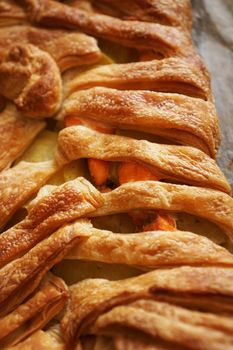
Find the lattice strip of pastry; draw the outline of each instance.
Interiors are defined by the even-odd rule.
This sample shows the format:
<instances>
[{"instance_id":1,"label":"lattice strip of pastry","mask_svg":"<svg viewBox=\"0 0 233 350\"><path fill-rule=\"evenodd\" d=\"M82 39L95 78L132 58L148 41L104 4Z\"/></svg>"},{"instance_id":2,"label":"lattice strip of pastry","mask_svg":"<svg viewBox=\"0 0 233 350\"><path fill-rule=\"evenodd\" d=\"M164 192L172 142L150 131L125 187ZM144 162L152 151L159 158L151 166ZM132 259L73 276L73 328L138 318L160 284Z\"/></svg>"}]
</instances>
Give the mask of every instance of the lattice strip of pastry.
<instances>
[{"instance_id":1,"label":"lattice strip of pastry","mask_svg":"<svg viewBox=\"0 0 233 350\"><path fill-rule=\"evenodd\" d=\"M82 259L135 266L140 270L185 265L205 266L152 271L130 280L114 282L99 280L88 280L71 287L71 299L61 324L66 340L71 343L79 341L77 337L89 334L97 336L100 346L110 340L116 349L134 348L175 349L176 345L188 350L193 346L191 340L202 350L211 344L212 349L233 348L231 318L215 315L220 312L232 314L232 284L232 255L224 248L203 237L190 232L172 231L120 234L94 228L87 218L98 217L141 209L187 212L207 219L218 225L232 241L232 216L233 208L229 185L214 161L219 145L219 129L207 72L191 43L190 32L191 16L188 1L159 1L152 6L149 0L144 3L150 10L144 11L140 0L134 3L135 17L130 16L130 0L121 7L117 1L100 0L96 5L86 1L67 1L68 6L51 0L21 1L29 12L23 10L12 0L3 9L1 26L10 23L23 25L0 29L0 76L3 81L2 95L14 102L18 110L9 103L2 113L2 123L6 130L2 135L3 155L0 165L2 170L10 165L24 150L44 125L42 121L23 119L18 109L31 118L54 116L64 100L58 119L76 118L89 127L97 122L104 129L135 130L153 134L182 146L150 142L123 136L101 133L84 126L75 126L64 129L59 136L56 160L34 164L21 162L0 174L0 184L2 201L0 225L3 227L16 210L22 206L50 177L68 162L82 158L91 158L111 162L135 162L146 167L161 180L175 183L166 183L159 181L145 181L126 184L108 193L101 194L92 186L82 179L54 188L46 187L34 202L26 218L0 235L1 288L0 303L1 316L11 312L1 320L5 329L4 342L14 329L5 325L29 305L35 302L40 294L36 294L25 302L26 298L40 285L42 296L44 286L40 282L48 270L63 258ZM89 69L74 70L63 75L63 98L60 72L83 63L92 64L98 61L101 55L95 40L89 36L64 29L44 29L28 25L25 18L34 24L77 29L91 35L109 40L138 50L138 59L150 59L149 61L124 64L112 64ZM60 285L55 306L51 295L51 309L46 318L46 324L62 307L67 296L65 287ZM32 309L28 317L35 318L36 330L44 324ZM25 79L21 86L14 86L15 72ZM10 142L4 137L14 129L18 132ZM187 310L188 307L208 310L209 314ZM50 332L39 333L33 339L50 337ZM20 46L12 44L19 35L22 40ZM135 338L135 331L141 331L141 339ZM125 336L120 332L126 328L131 332ZM154 345L158 335L162 344ZM4 45L10 46L10 51L5 53ZM95 299L93 291L101 293ZM24 134L24 143L19 142ZM64 49L68 54L63 57Z\"/></svg>"}]
</instances>

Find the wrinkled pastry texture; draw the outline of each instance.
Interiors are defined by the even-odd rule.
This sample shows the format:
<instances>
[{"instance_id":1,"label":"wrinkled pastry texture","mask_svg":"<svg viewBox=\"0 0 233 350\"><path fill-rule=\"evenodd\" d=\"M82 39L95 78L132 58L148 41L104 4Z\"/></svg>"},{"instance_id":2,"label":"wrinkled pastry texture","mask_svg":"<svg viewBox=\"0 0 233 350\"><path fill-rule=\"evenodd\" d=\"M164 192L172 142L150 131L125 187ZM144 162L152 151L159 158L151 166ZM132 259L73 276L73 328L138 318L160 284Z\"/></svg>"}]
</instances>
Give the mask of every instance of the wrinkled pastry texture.
<instances>
[{"instance_id":1,"label":"wrinkled pastry texture","mask_svg":"<svg viewBox=\"0 0 233 350\"><path fill-rule=\"evenodd\" d=\"M113 264L124 264L144 269L153 269L160 266L197 265L198 266L205 265L226 266L233 267L233 259L232 254L225 249L213 243L207 238L193 234L190 232L178 231L165 232L167 231L145 232L122 234L109 231L96 229L87 222L80 222L80 225L76 222L76 228L81 234L85 234L88 238L80 242L75 248L71 250L66 258L91 261L98 261Z\"/></svg>"},{"instance_id":2,"label":"wrinkled pastry texture","mask_svg":"<svg viewBox=\"0 0 233 350\"><path fill-rule=\"evenodd\" d=\"M173 212L184 212L189 213L198 217L203 217L217 224L222 228L232 241L233 214L233 199L229 196L219 191L214 191L210 189L165 183L154 181L139 181L124 184L110 192L103 194L104 204L94 212L89 215L92 216L96 216L109 215L117 213L128 212L135 209L152 209L156 210L161 209Z\"/></svg>"},{"instance_id":3,"label":"wrinkled pastry texture","mask_svg":"<svg viewBox=\"0 0 233 350\"><path fill-rule=\"evenodd\" d=\"M75 66L97 63L101 56L100 50L95 39L82 33L76 32L70 32L66 30L58 29L59 30L53 29L37 28L29 25L23 25L19 26L11 26L0 29L0 58L7 49L14 45L19 36L22 43L32 44L49 53L54 59L62 72Z\"/></svg>"},{"instance_id":4,"label":"wrinkled pastry texture","mask_svg":"<svg viewBox=\"0 0 233 350\"><path fill-rule=\"evenodd\" d=\"M1 316L5 315L11 311L17 306L21 304L37 287L44 276L53 266L64 258L70 249L82 239L75 229L75 225L68 225L61 228L35 246L24 255L21 257L12 261L2 268L0 270L0 286L1 290L0 301L0 314Z\"/></svg>"},{"instance_id":5,"label":"wrinkled pastry texture","mask_svg":"<svg viewBox=\"0 0 233 350\"><path fill-rule=\"evenodd\" d=\"M9 103L0 113L0 131L1 129L0 137L0 171L10 167L13 162L19 157L30 144L40 131L45 127L45 123L42 121L32 120L28 118L24 118L17 110L14 105Z\"/></svg>"},{"instance_id":6,"label":"wrinkled pastry texture","mask_svg":"<svg viewBox=\"0 0 233 350\"><path fill-rule=\"evenodd\" d=\"M174 180L180 183L184 183L217 189L229 193L230 189L228 184L224 176L213 160L204 153L194 148L185 146L168 145L151 143L144 140L137 140L127 137L115 135L108 135L98 132L92 130L83 126L74 126L63 129L59 134L58 141L58 146L57 163L63 164L76 159L83 158L93 158L111 161L130 161L137 162L146 166L157 174L160 178L168 180Z\"/></svg>"},{"instance_id":7,"label":"wrinkled pastry texture","mask_svg":"<svg viewBox=\"0 0 233 350\"><path fill-rule=\"evenodd\" d=\"M65 314L61 323L66 339L71 342L81 334L85 334L93 323L99 316L117 305L124 305L142 298L148 299L149 298L157 300L174 301L179 304L193 306L209 311L228 312L232 313L232 302L233 290L231 281L233 270L226 268L221 268L217 269L210 267L181 267L167 270L157 270L129 279L111 282L103 279L88 279L70 287L71 293L71 297Z\"/></svg>"},{"instance_id":8,"label":"wrinkled pastry texture","mask_svg":"<svg viewBox=\"0 0 233 350\"><path fill-rule=\"evenodd\" d=\"M171 141L186 145L190 145L195 147L214 157L219 146L219 128L217 118L216 111L212 103L203 101L202 100L178 94L162 93L145 90L140 90L136 91L128 90L120 91L115 89L102 87L89 88L90 89L73 93L64 103L61 111L57 117L61 119L71 116L87 118L106 123L108 125L122 129L137 130L146 132L164 137Z\"/></svg>"},{"instance_id":9,"label":"wrinkled pastry texture","mask_svg":"<svg viewBox=\"0 0 233 350\"><path fill-rule=\"evenodd\" d=\"M85 180L81 178L66 183L60 186L37 202L37 203L30 211L26 218L0 235L0 268L11 261L22 255L50 234L63 225L80 217L86 215L97 208L101 203L101 199L99 194L96 189Z\"/></svg>"},{"instance_id":10,"label":"wrinkled pastry texture","mask_svg":"<svg viewBox=\"0 0 233 350\"><path fill-rule=\"evenodd\" d=\"M9 48L9 49L1 59L0 64L1 94L5 97L13 101L19 110L26 116L33 118L49 117L55 114L58 110L60 106L62 97L62 86L60 72L58 66L51 56L47 53L30 44L17 44Z\"/></svg>"},{"instance_id":11,"label":"wrinkled pastry texture","mask_svg":"<svg viewBox=\"0 0 233 350\"><path fill-rule=\"evenodd\" d=\"M68 298L68 289L64 282L60 278L53 276L49 276L41 285L39 290L28 300L6 316L0 319L0 327L1 331L0 338L1 344L0 349L9 348L9 345L13 345L18 343L30 334L43 327L51 319L62 310Z\"/></svg>"},{"instance_id":12,"label":"wrinkled pastry texture","mask_svg":"<svg viewBox=\"0 0 233 350\"><path fill-rule=\"evenodd\" d=\"M0 349L30 350L34 349L117 350L214 350L233 350L233 255L219 244L229 247L233 240L233 201L230 195L230 186L214 160L220 144L220 135L218 119L211 90L209 73L193 46L191 36L192 19L190 2L186 0L63 0L0 0L0 74L1 84L0 109L1 144L0 149L0 229L5 230L0 237ZM148 214L157 219L162 212L174 222L174 231L152 231L132 222L137 213ZM126 161L150 173L158 181L135 181L120 185L120 170ZM90 164L107 166L109 172L105 185L95 187L83 178L62 183L80 174L87 174L85 159L89 167L91 178L95 180ZM69 263L73 270L64 272L65 281L69 283L71 274L77 276L78 281L95 270L98 276L103 272L111 279L84 279L68 288L64 281L48 272L58 263L64 270ZM200 220L200 235L176 229L186 217L189 230L196 232L194 221ZM46 134L38 137L31 154L40 153L38 157L30 156L31 150L18 161L38 133L46 127ZM118 268L124 270L124 277L111 276ZM132 230L120 230L124 219ZM105 219L108 230L93 227L103 224ZM224 238L213 242L215 233ZM42 145L51 136L55 141ZM114 219L120 229L114 232ZM59 275L59 266L52 270ZM66 127L77 123L86 125ZM77 260L62 262L63 258ZM56 136L59 131L56 153ZM48 151L49 157L43 155Z\"/></svg>"}]
</instances>

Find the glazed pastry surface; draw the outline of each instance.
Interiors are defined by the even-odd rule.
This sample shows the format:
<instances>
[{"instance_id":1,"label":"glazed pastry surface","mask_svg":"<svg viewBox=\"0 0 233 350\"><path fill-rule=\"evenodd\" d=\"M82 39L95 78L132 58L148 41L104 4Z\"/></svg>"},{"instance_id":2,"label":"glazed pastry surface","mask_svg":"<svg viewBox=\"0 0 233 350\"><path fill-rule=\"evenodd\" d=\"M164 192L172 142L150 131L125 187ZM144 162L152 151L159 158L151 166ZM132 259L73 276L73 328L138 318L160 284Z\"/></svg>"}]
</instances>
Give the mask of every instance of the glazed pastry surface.
<instances>
[{"instance_id":1,"label":"glazed pastry surface","mask_svg":"<svg viewBox=\"0 0 233 350\"><path fill-rule=\"evenodd\" d=\"M0 349L25 350L41 349L74 350L233 350L233 204L230 185L216 162L221 136L208 70L193 46L191 35L192 13L190 0L98 0L0 0L0 214Z\"/></svg>"}]
</instances>

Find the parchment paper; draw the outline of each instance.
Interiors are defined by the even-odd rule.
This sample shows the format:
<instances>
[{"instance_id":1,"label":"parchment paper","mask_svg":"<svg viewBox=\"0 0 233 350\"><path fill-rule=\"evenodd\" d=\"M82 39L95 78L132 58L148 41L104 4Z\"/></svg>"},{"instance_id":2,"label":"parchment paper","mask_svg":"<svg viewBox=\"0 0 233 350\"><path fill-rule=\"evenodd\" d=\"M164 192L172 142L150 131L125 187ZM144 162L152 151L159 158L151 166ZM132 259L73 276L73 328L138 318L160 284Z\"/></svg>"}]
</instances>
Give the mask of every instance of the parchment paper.
<instances>
[{"instance_id":1,"label":"parchment paper","mask_svg":"<svg viewBox=\"0 0 233 350\"><path fill-rule=\"evenodd\" d=\"M193 10L193 39L198 50L204 59L206 64L212 75L212 84L222 132L222 141L220 150L218 156L218 163L230 182L233 189L233 0L192 0Z\"/></svg>"}]
</instances>

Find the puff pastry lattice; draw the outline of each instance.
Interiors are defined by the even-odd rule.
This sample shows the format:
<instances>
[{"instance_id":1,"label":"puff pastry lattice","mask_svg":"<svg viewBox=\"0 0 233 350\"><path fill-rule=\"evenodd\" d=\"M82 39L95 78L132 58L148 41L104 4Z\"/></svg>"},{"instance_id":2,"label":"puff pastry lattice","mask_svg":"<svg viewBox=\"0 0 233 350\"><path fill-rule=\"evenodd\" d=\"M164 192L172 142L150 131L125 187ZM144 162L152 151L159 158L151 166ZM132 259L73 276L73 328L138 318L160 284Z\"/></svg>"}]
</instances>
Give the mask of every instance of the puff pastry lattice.
<instances>
[{"instance_id":1,"label":"puff pastry lattice","mask_svg":"<svg viewBox=\"0 0 233 350\"><path fill-rule=\"evenodd\" d=\"M189 0L68 0L64 1L44 0L0 0L0 230L0 349L115 350L190 350L233 350L233 203L230 186L215 161L220 142L220 132L208 71L193 46L191 38L192 17Z\"/></svg>"}]
</instances>

